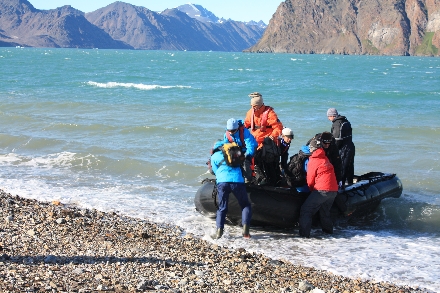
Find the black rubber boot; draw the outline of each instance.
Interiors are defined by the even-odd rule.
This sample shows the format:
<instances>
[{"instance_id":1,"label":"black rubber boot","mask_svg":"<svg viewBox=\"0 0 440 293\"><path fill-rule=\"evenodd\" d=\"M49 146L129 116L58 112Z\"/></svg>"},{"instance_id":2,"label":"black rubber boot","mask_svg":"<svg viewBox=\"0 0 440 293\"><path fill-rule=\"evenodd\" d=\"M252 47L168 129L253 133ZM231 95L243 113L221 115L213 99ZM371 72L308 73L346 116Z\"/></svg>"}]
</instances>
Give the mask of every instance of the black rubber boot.
<instances>
[{"instance_id":1,"label":"black rubber boot","mask_svg":"<svg viewBox=\"0 0 440 293\"><path fill-rule=\"evenodd\" d=\"M244 226L243 224L243 238L247 239L251 238L251 236L249 230L249 226L245 224Z\"/></svg>"},{"instance_id":2,"label":"black rubber boot","mask_svg":"<svg viewBox=\"0 0 440 293\"><path fill-rule=\"evenodd\" d=\"M211 236L212 239L218 239L222 237L223 233L223 228L217 228L216 233L212 235Z\"/></svg>"}]
</instances>

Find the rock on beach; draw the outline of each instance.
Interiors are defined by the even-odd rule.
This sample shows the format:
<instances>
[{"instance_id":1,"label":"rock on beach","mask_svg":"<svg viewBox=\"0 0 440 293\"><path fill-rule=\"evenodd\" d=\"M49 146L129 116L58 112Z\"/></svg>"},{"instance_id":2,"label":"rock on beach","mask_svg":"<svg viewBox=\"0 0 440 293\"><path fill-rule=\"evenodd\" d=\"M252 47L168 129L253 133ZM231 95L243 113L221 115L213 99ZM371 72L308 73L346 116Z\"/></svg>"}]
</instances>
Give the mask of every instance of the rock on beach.
<instances>
[{"instance_id":1,"label":"rock on beach","mask_svg":"<svg viewBox=\"0 0 440 293\"><path fill-rule=\"evenodd\" d=\"M391 293L428 292L422 288L394 285L389 283L347 278L312 268L300 266L281 260L273 260L261 254L251 253L242 248L232 249L216 245L187 234L180 227L156 223L112 213L106 213L93 209L83 209L58 202L41 202L9 194L0 190L0 292L205 292L306 292L357 293L382 292Z\"/></svg>"}]
</instances>

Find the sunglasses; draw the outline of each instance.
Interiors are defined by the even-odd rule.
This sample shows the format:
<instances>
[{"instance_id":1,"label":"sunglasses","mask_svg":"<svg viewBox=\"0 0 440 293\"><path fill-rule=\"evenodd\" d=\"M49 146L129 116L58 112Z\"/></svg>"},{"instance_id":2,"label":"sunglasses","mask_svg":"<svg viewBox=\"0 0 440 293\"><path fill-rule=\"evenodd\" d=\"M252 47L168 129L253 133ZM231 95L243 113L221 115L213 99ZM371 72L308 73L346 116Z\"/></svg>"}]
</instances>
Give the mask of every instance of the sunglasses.
<instances>
[{"instance_id":1,"label":"sunglasses","mask_svg":"<svg viewBox=\"0 0 440 293\"><path fill-rule=\"evenodd\" d=\"M237 132L238 130L239 129L235 129L233 130L228 130L229 133L233 134Z\"/></svg>"}]
</instances>

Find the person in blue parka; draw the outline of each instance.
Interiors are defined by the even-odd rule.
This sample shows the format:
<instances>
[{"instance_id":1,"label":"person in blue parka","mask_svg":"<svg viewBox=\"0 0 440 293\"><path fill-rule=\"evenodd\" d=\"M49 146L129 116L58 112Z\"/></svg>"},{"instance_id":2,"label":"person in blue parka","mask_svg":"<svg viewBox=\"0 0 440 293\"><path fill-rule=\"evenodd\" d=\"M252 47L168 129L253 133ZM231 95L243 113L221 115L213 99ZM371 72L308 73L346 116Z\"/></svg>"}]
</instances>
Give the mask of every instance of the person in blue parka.
<instances>
[{"instance_id":1,"label":"person in blue parka","mask_svg":"<svg viewBox=\"0 0 440 293\"><path fill-rule=\"evenodd\" d=\"M216 227L217 227L215 235L211 235L213 239L221 238L223 234L225 221L228 210L228 202L230 193L233 193L237 200L242 210L243 238L250 238L249 227L252 215L251 209L251 205L249 201L242 173L241 167L236 167L228 166L225 161L224 156L221 149L225 142L220 140L214 144L213 153L211 156L211 162L212 170L216 177L216 182L218 201L218 208L216 216Z\"/></svg>"},{"instance_id":2,"label":"person in blue parka","mask_svg":"<svg viewBox=\"0 0 440 293\"><path fill-rule=\"evenodd\" d=\"M254 137L248 129L244 127L242 120L237 120L231 117L227 122L225 135L223 139L225 143L229 142L230 143L234 142L238 144L242 149L242 153L244 153L245 159L243 165L245 180L245 182L252 182L252 174L253 172L251 168L253 158L258 145L258 144Z\"/></svg>"}]
</instances>

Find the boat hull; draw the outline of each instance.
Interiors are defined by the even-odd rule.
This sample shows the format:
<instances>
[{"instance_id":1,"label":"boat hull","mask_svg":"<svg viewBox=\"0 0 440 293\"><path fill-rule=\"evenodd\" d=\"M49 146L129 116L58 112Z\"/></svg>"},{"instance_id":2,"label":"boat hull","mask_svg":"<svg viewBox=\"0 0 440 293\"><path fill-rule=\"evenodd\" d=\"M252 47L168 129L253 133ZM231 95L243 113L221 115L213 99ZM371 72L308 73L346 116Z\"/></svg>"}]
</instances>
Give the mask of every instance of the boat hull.
<instances>
[{"instance_id":1,"label":"boat hull","mask_svg":"<svg viewBox=\"0 0 440 293\"><path fill-rule=\"evenodd\" d=\"M369 173L355 177L356 183L347 187L343 191L339 191L331 210L332 217L335 222L340 218L352 218L359 217L373 212L384 198L397 198L401 196L403 187L401 181L395 174L391 174L376 172ZM258 226L270 226L287 228L297 226L301 206L309 194L303 193L298 193L295 189L276 187L262 186L247 184L247 193L252 206L252 218L251 225ZM215 219L218 204L214 179L205 179L195 195L194 201L197 211L206 216ZM233 224L241 224L241 209L235 197L231 194L229 198L227 219Z\"/></svg>"}]
</instances>

